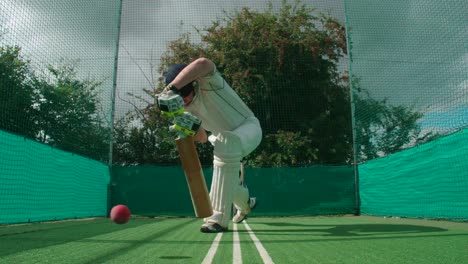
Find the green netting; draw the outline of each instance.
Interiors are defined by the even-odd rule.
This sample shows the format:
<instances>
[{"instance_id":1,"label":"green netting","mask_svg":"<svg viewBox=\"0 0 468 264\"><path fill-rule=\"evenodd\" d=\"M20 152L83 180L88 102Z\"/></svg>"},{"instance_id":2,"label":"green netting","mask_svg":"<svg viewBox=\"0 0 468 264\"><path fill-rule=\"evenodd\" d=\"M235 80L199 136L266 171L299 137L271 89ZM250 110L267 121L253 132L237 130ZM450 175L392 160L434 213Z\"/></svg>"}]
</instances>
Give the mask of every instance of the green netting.
<instances>
[{"instance_id":1,"label":"green netting","mask_svg":"<svg viewBox=\"0 0 468 264\"><path fill-rule=\"evenodd\" d=\"M381 2L373 1L347 1L347 22L350 53L355 114L354 118L357 149L357 157L359 162L382 156L426 142L468 125L467 81L468 69L466 42L466 30L468 26L468 19L465 11L468 7L468 2L463 0L441 1L425 1L414 1Z\"/></svg>"},{"instance_id":2,"label":"green netting","mask_svg":"<svg viewBox=\"0 0 468 264\"><path fill-rule=\"evenodd\" d=\"M252 195L258 198L258 206L252 214L259 216L317 215L338 214L352 214L356 212L356 200L353 168L349 166L317 166L306 168L246 168L246 179ZM134 214L157 216L165 215L178 216L194 216L192 204L183 170L179 167L143 166L125 167L115 165L112 169L111 190L112 204L127 204ZM212 168L204 168L204 173L209 188L211 181Z\"/></svg>"},{"instance_id":3,"label":"green netting","mask_svg":"<svg viewBox=\"0 0 468 264\"><path fill-rule=\"evenodd\" d=\"M352 155L350 111L346 73L346 47L343 27L344 15L342 1L305 1L300 3L280 1L182 1L171 3L148 1L127 1L22 0L0 1L0 129L42 143L39 148L47 149L46 145L103 162L97 171L106 163L126 165L164 164L179 165L173 135L168 132L168 122L160 117L155 108L152 94L162 85L159 77L170 63L187 63L200 56L206 56L213 60L222 74L260 118L264 132L264 141L256 153L249 157L249 165L260 167L307 167L319 164L339 165L332 169L281 168L254 170L253 185L265 197L264 214L299 214L346 213L354 210L354 183L348 170ZM79 175L81 171L62 172L55 162L56 157L47 153L38 154L26 145L19 145L22 152L40 156L52 174L42 182L44 188L55 184L54 179L72 173ZM6 169L2 179L20 182L27 181L26 176L40 164L25 168L6 157L0 163ZM153 186L129 177L127 184L141 189L132 189L132 195L126 196L119 185L113 189L113 197L137 197ZM208 144L198 148L202 163L208 166L212 164L212 147ZM2 200L2 205L20 211L22 200ZM172 185L172 178L155 178L154 187ZM138 198L137 202L127 201L137 213L148 199ZM185 209L172 211L157 207L159 213L186 213L192 209L189 202ZM0 194L21 193L16 185L6 185ZM178 203L189 198L186 188L173 202ZM40 219L62 218L60 214L52 212ZM69 191L78 201L83 193ZM183 176L173 185L185 186ZM322 191L321 185L326 185L332 194ZM160 169L150 173L166 173L166 168ZM53 202L64 194L49 197ZM291 97L290 89L293 85L296 96ZM308 190L317 190L310 197ZM45 203L37 208L47 209ZM309 111L303 111L304 106L310 107ZM127 168L139 170L140 166ZM280 200L279 195L289 196ZM340 172L343 165L346 173Z\"/></svg>"},{"instance_id":4,"label":"green netting","mask_svg":"<svg viewBox=\"0 0 468 264\"><path fill-rule=\"evenodd\" d=\"M91 159L56 149L25 138L0 131L0 224L11 223L19 223L77 218L100 216L107 216L107 203L109 176L109 170L106 165Z\"/></svg>"},{"instance_id":5,"label":"green netting","mask_svg":"<svg viewBox=\"0 0 468 264\"><path fill-rule=\"evenodd\" d=\"M361 212L365 214L425 218L435 218L468 220L468 164L466 160L468 153L468 128L464 130L417 147L364 163L359 166L360 182Z\"/></svg>"},{"instance_id":6,"label":"green netting","mask_svg":"<svg viewBox=\"0 0 468 264\"><path fill-rule=\"evenodd\" d=\"M105 216L107 212L107 185L109 177L108 167L112 127L113 92L118 38L120 1L28 0L1 0L0 5L0 223L17 223L96 216Z\"/></svg>"},{"instance_id":7,"label":"green netting","mask_svg":"<svg viewBox=\"0 0 468 264\"><path fill-rule=\"evenodd\" d=\"M44 1L26 0L22 1L12 0L1 0L0 8L0 129L28 137L39 142L105 162L109 161L110 144L111 140L114 81L119 27L120 1L100 1L50 0Z\"/></svg>"},{"instance_id":8,"label":"green netting","mask_svg":"<svg viewBox=\"0 0 468 264\"><path fill-rule=\"evenodd\" d=\"M262 144L248 158L249 186L263 204L256 212L261 215L328 214L356 212L352 165L361 164L361 183L371 180L384 181L384 191L405 190L428 185L420 178L409 182L381 179L383 175L411 176L415 170L428 172L427 178L435 180L440 172L430 170L434 163L446 170L439 188L429 189L437 201L458 204L454 199L466 189L466 175L460 172L467 166L466 149L461 146L445 146L451 161L433 151L420 151L428 146L450 143L445 136L468 125L467 81L468 69L466 39L468 1L462 0L438 1L305 0L301 1L179 1L169 3L157 1L103 0L80 1L70 0L2 0L0 4L0 130L2 134L0 166L0 208L10 212L3 222L21 222L103 215L102 209L70 214L67 206L89 198L84 197L86 190L101 195L104 187L103 172L106 164L113 164L112 203L128 203L137 214L156 214L193 215L188 192L175 147L173 134L168 131L169 122L161 117L154 104L154 96L163 86L160 76L170 63L187 63L202 55L213 60L224 77L259 117L264 133ZM405 216L466 218L466 209L452 207L453 211L423 207L425 200L419 195L420 210L400 213ZM418 158L414 164L399 156L391 156L396 166L383 166L380 174L367 173L369 166L394 153L413 153ZM378 214L368 196L376 186L364 184L361 188L365 213ZM202 164L208 168L212 162L212 146L197 145ZM57 183L57 179L71 179L91 181L85 191L75 186L76 182ZM79 159L88 170L83 172L80 166L62 168L61 161L70 162ZM48 188L52 194L46 197L40 191ZM387 207L399 208L398 199ZM406 193L393 193L394 197L405 197ZM210 182L211 171L207 169L205 174Z\"/></svg>"},{"instance_id":9,"label":"green netting","mask_svg":"<svg viewBox=\"0 0 468 264\"><path fill-rule=\"evenodd\" d=\"M117 88L115 137L113 159L115 165L133 165L129 168L114 166L112 172L115 183L112 199L114 203L127 203L136 214L194 215L185 181L175 150L174 136L167 133L168 123L163 121L152 105L154 99L149 95L163 88L160 76L171 63L188 63L201 56L211 59L223 76L247 103L259 119L263 129L263 141L255 153L248 157L249 174L247 184L262 204L255 212L262 215L337 214L355 212L354 178L350 165L352 161L351 111L347 78L346 42L344 28L344 11L342 1L271 1L224 1L205 0L155 4L150 1L123 1L122 24ZM212 165L212 146L197 145L202 164L208 169ZM205 175L210 183L211 171L206 169ZM331 166L315 167L320 164Z\"/></svg>"},{"instance_id":10,"label":"green netting","mask_svg":"<svg viewBox=\"0 0 468 264\"><path fill-rule=\"evenodd\" d=\"M116 117L113 158L113 164L144 164L177 165L178 161L172 136L166 132L168 123L161 119L153 105L155 100L149 95L162 91L163 86L161 75L172 63L188 63L202 56L213 61L224 78L248 105L259 119L263 130L263 143L249 159L252 166L267 167L309 166L319 164L337 165L350 164L352 157L352 144L349 93L345 72L347 68L345 34L343 25L344 11L341 1L259 1L225 1L205 0L201 1L182 1L170 4L160 4L150 1L124 1L123 5L117 92L119 96L115 103ZM212 164L212 154L209 145L198 149L204 166Z\"/></svg>"},{"instance_id":11,"label":"green netting","mask_svg":"<svg viewBox=\"0 0 468 264\"><path fill-rule=\"evenodd\" d=\"M468 158L466 146L466 130L449 135L468 126L468 96L467 92L468 68L467 54L468 2L464 0L439 1L435 0L407 1L381 1L359 0L345 2L353 104L353 119L356 161L359 165L360 193L362 200L362 212L367 214L456 219L468 219L467 194L467 177Z\"/></svg>"}]
</instances>

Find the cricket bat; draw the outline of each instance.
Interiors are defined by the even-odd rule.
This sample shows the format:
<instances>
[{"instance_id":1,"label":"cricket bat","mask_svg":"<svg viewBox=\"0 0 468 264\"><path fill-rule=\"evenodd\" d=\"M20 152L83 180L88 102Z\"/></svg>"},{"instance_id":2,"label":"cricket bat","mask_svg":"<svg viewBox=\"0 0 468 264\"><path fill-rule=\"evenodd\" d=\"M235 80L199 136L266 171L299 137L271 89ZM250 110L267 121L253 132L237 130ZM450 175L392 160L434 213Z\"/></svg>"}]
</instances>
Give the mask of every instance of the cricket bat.
<instances>
[{"instance_id":1,"label":"cricket bat","mask_svg":"<svg viewBox=\"0 0 468 264\"><path fill-rule=\"evenodd\" d=\"M211 216L213 213L212 207L208 191L204 175L201 166L198 154L195 147L193 136L190 136L176 139L176 144L189 189L194 210L197 217L202 218Z\"/></svg>"}]
</instances>

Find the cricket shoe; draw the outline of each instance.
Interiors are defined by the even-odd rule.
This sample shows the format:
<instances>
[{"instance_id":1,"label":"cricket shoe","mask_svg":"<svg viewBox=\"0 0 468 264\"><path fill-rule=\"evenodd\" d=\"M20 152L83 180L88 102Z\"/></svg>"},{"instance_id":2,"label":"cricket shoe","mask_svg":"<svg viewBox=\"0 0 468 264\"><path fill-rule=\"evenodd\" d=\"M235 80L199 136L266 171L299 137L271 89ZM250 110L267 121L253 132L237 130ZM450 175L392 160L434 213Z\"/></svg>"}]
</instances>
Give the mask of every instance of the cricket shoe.
<instances>
[{"instance_id":1,"label":"cricket shoe","mask_svg":"<svg viewBox=\"0 0 468 264\"><path fill-rule=\"evenodd\" d=\"M239 210L238 209L232 220L234 224L235 223L240 223L247 218L247 216L251 211L251 210L255 208L257 204L256 199L256 197L251 197L248 202L249 206L248 211L246 212L242 212Z\"/></svg>"},{"instance_id":2,"label":"cricket shoe","mask_svg":"<svg viewBox=\"0 0 468 264\"><path fill-rule=\"evenodd\" d=\"M203 233L215 233L224 232L228 230L228 229L229 228L223 227L217 223L206 223L201 226L200 231Z\"/></svg>"}]
</instances>

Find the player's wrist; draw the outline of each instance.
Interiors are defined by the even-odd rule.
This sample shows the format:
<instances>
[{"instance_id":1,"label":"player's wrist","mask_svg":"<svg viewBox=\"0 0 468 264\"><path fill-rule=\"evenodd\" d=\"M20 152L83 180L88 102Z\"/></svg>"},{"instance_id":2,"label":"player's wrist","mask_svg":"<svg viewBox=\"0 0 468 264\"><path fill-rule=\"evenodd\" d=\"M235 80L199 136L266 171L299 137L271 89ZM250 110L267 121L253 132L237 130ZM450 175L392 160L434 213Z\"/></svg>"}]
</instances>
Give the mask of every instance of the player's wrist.
<instances>
[{"instance_id":1,"label":"player's wrist","mask_svg":"<svg viewBox=\"0 0 468 264\"><path fill-rule=\"evenodd\" d=\"M170 91L176 94L180 93L179 92L179 89L172 84L168 84L164 89L165 92L169 92Z\"/></svg>"}]
</instances>

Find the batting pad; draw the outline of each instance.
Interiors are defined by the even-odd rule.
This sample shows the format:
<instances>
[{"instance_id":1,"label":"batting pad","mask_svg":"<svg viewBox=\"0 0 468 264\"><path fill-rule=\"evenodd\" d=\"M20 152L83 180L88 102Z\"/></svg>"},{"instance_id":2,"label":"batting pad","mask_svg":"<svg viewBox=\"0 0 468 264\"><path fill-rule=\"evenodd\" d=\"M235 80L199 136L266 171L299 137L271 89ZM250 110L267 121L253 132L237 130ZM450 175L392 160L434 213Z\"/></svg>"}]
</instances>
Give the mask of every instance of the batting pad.
<instances>
[{"instance_id":1,"label":"batting pad","mask_svg":"<svg viewBox=\"0 0 468 264\"><path fill-rule=\"evenodd\" d=\"M233 199L233 203L236 209L244 213L249 211L249 206L250 206L248 202L250 197L249 196L249 191L247 187L242 184L238 183L236 188L235 189L235 193Z\"/></svg>"},{"instance_id":2,"label":"batting pad","mask_svg":"<svg viewBox=\"0 0 468 264\"><path fill-rule=\"evenodd\" d=\"M240 140L238 136L230 132L224 132L219 134L213 142L214 146L213 176L210 193L210 197L213 209L213 215L205 219L208 223L213 222L217 223L224 227L227 227L231 218L232 210L231 210L235 194L240 183L239 178L240 161L242 153Z\"/></svg>"}]
</instances>

